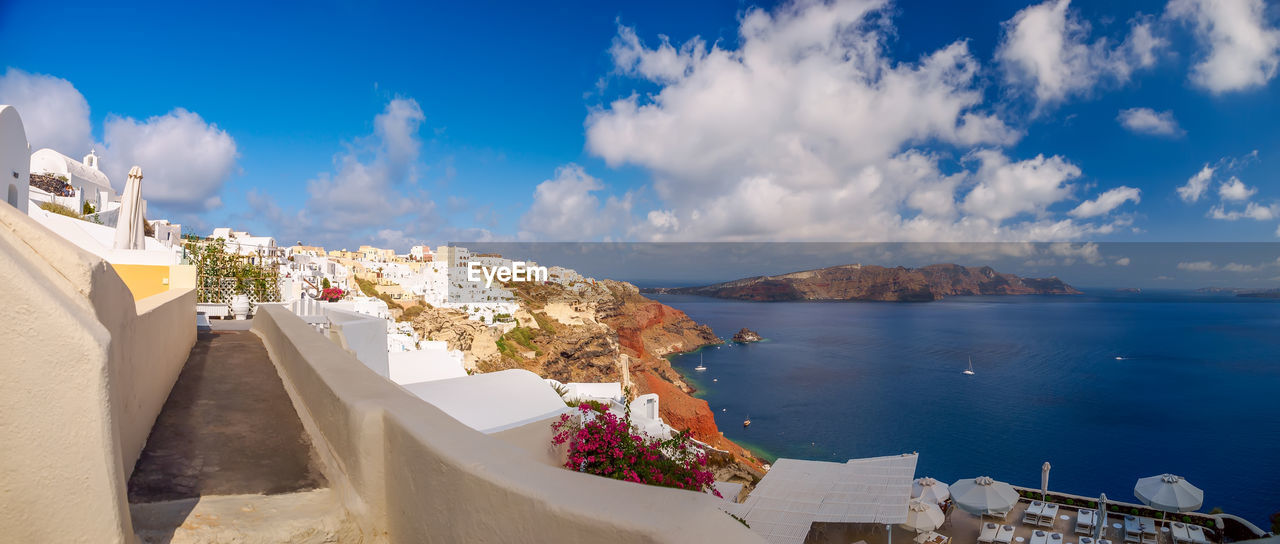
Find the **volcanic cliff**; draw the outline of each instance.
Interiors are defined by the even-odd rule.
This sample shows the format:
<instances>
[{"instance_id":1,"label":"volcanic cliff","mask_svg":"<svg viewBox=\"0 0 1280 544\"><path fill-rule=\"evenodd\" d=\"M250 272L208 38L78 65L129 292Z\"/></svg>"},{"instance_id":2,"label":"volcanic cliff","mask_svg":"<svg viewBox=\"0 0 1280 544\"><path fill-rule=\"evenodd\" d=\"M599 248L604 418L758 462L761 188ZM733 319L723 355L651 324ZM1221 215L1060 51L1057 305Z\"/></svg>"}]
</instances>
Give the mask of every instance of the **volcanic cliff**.
<instances>
[{"instance_id":1,"label":"volcanic cliff","mask_svg":"<svg viewBox=\"0 0 1280 544\"><path fill-rule=\"evenodd\" d=\"M656 392L663 420L677 429L688 429L695 438L732 454L721 456L718 471L745 483L759 476L760 460L721 435L707 401L691 397L692 389L664 356L721 342L707 325L698 324L681 311L642 296L637 288L629 283L607 280L578 282L571 286L514 282L504 285L517 296L522 309L513 315L514 326L505 333L466 318L464 314L455 310L429 309L414 318L413 326L423 339L447 341L451 349L463 350L467 366L483 373L518 367L564 382L621 382L633 397Z\"/></svg>"},{"instance_id":2,"label":"volcanic cliff","mask_svg":"<svg viewBox=\"0 0 1280 544\"><path fill-rule=\"evenodd\" d=\"M854 264L769 276L759 276L699 287L653 289L652 292L695 295L757 301L829 300L834 301L935 301L947 296L988 295L1075 294L1081 293L1057 278L1022 278L1012 274L999 273L989 267L967 267L954 264L936 264L918 268L867 266Z\"/></svg>"}]
</instances>

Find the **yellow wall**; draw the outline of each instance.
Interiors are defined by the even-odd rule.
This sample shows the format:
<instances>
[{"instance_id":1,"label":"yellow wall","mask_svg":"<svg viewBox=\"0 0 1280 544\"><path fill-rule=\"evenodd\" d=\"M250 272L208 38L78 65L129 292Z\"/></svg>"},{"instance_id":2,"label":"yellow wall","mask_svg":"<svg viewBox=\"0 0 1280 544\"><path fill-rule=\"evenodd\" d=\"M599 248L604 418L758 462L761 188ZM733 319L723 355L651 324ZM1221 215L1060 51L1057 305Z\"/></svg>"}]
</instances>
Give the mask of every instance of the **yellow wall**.
<instances>
[{"instance_id":1,"label":"yellow wall","mask_svg":"<svg viewBox=\"0 0 1280 544\"><path fill-rule=\"evenodd\" d=\"M134 300L137 301L169 290L170 267L166 265L143 265L111 264L112 267L132 292Z\"/></svg>"}]
</instances>

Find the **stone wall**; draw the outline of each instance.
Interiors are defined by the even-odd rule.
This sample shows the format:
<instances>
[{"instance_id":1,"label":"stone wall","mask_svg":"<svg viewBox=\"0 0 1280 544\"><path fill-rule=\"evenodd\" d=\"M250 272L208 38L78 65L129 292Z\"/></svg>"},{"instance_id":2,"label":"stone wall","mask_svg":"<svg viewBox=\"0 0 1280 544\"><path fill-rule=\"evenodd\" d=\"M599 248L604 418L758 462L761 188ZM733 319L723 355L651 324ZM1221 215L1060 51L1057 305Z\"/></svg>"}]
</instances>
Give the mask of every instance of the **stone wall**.
<instances>
[{"instance_id":1,"label":"stone wall","mask_svg":"<svg viewBox=\"0 0 1280 544\"><path fill-rule=\"evenodd\" d=\"M283 307L263 306L252 327L262 338L326 467L326 475L342 497L348 510L363 521L363 533L390 542L511 542L531 540L565 542L762 542L758 536L718 509L715 497L699 493L622 482L551 467L533 453L467 427L373 372Z\"/></svg>"}]
</instances>

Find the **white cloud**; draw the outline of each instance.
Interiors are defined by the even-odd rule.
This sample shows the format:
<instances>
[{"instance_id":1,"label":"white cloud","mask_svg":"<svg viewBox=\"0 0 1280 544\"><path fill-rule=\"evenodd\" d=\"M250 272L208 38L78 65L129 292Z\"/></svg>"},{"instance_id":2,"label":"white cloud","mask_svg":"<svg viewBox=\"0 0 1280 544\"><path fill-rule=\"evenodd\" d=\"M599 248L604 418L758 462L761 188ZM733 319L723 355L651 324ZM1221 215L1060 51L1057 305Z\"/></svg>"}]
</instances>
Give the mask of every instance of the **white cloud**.
<instances>
[{"instance_id":1,"label":"white cloud","mask_svg":"<svg viewBox=\"0 0 1280 544\"><path fill-rule=\"evenodd\" d=\"M1104 37L1089 43L1090 28L1087 22L1080 21L1070 9L1070 0L1049 0L1020 10L1003 24L1004 32L995 56L1004 68L1006 81L1032 88L1037 102L1037 109L1073 96L1087 95L1096 85L1105 80L1126 82L1135 67L1148 67L1154 64L1156 51L1166 45L1165 41L1152 33L1150 21L1143 17L1136 17L1131 23L1130 34L1125 42L1114 46Z\"/></svg>"},{"instance_id":2,"label":"white cloud","mask_svg":"<svg viewBox=\"0 0 1280 544\"><path fill-rule=\"evenodd\" d=\"M1262 0L1171 0L1165 10L1168 16L1191 23L1196 37L1208 51L1192 68L1191 79L1193 83L1216 94L1247 89L1264 85L1275 76L1280 59L1280 32L1266 20L1267 8Z\"/></svg>"},{"instance_id":3,"label":"white cloud","mask_svg":"<svg viewBox=\"0 0 1280 544\"><path fill-rule=\"evenodd\" d=\"M1235 201L1246 201L1257 193L1257 189L1248 187L1238 178L1234 176L1219 185L1219 195L1222 200Z\"/></svg>"},{"instance_id":4,"label":"white cloud","mask_svg":"<svg viewBox=\"0 0 1280 544\"><path fill-rule=\"evenodd\" d=\"M1131 259L1128 257L1123 257L1115 260L1114 263L1118 266L1129 266L1131 263Z\"/></svg>"},{"instance_id":5,"label":"white cloud","mask_svg":"<svg viewBox=\"0 0 1280 544\"><path fill-rule=\"evenodd\" d=\"M141 194L150 204L160 206L167 212L185 213L203 211L221 206L221 188L237 169L238 154L235 141L227 132L205 121L196 113L178 107L167 114L141 120L109 114L103 124L103 143L99 145L101 167L118 190L122 190L130 166L142 166L144 177ZM93 143L88 104L83 95L67 80L44 74L31 74L10 67L0 79L0 102L17 106L33 150L48 147L77 159L87 152ZM196 218L188 216L183 219L188 222ZM154 208L151 212L153 220L157 212Z\"/></svg>"},{"instance_id":6,"label":"white cloud","mask_svg":"<svg viewBox=\"0 0 1280 544\"><path fill-rule=\"evenodd\" d=\"M1107 191L1099 195L1096 199L1085 201L1068 213L1073 217L1084 218L1096 217L1107 214L1123 204L1130 201L1140 203L1140 189L1122 186Z\"/></svg>"},{"instance_id":7,"label":"white cloud","mask_svg":"<svg viewBox=\"0 0 1280 544\"><path fill-rule=\"evenodd\" d=\"M122 189L130 166L139 165L143 170L142 196L149 202L184 211L204 211L221 205L220 193L223 185L236 170L237 148L235 141L226 131L204 121L198 114L179 108L165 115L152 117L142 122L128 117L109 116L104 124L104 148L101 165L118 190Z\"/></svg>"},{"instance_id":8,"label":"white cloud","mask_svg":"<svg viewBox=\"0 0 1280 544\"><path fill-rule=\"evenodd\" d=\"M334 171L321 173L307 183L307 199L298 211L286 211L267 195L253 190L247 195L251 208L279 232L278 238L339 246L345 244L349 247L375 240L390 244L404 244L400 248L424 241L426 235L440 226L435 205L417 185L421 139L419 132L426 116L413 98L395 97L374 119L372 135L355 140L333 158ZM470 233L481 237L484 232Z\"/></svg>"},{"instance_id":9,"label":"white cloud","mask_svg":"<svg viewBox=\"0 0 1280 544\"><path fill-rule=\"evenodd\" d=\"M1079 168L1058 156L1046 158L1042 155L1032 159L1011 163L1002 153L985 150L975 154L983 162L977 173L978 185L971 190L963 201L962 208L969 213L999 222L1023 213L1040 213L1050 204L1063 200L1069 196L1073 188L1067 181L1078 177L1081 172Z\"/></svg>"},{"instance_id":10,"label":"white cloud","mask_svg":"<svg viewBox=\"0 0 1280 544\"><path fill-rule=\"evenodd\" d=\"M1180 270L1204 272L1216 270L1216 268L1211 261L1197 261L1193 262L1179 262L1176 267Z\"/></svg>"},{"instance_id":11,"label":"white cloud","mask_svg":"<svg viewBox=\"0 0 1280 544\"><path fill-rule=\"evenodd\" d=\"M634 75L655 81L666 82L676 81L687 74L698 60L706 56L706 44L699 37L687 42L678 50L672 46L667 36L660 36L660 45L654 49L646 49L634 29L619 25L618 34L614 39L610 50L617 72Z\"/></svg>"},{"instance_id":12,"label":"white cloud","mask_svg":"<svg viewBox=\"0 0 1280 544\"><path fill-rule=\"evenodd\" d=\"M592 239L608 234L625 222L630 215L631 205L629 195L621 200L610 196L602 208L599 200L593 193L604 189L604 185L597 179L587 174L580 165L568 164L557 169L555 178L541 182L535 189L533 203L520 221L522 239L551 240L558 241Z\"/></svg>"},{"instance_id":13,"label":"white cloud","mask_svg":"<svg viewBox=\"0 0 1280 544\"><path fill-rule=\"evenodd\" d=\"M1253 272L1259 270L1259 266L1236 263L1232 262L1227 264L1222 267L1222 270L1232 272Z\"/></svg>"},{"instance_id":14,"label":"white cloud","mask_svg":"<svg viewBox=\"0 0 1280 544\"><path fill-rule=\"evenodd\" d=\"M949 44L910 63L888 58L884 42L893 31L884 17L885 1L790 2L769 12L752 7L742 15L737 49L725 49L722 42L706 45L697 38L678 47L665 41L647 48L629 27L621 29L613 51L617 73L649 80L659 88L651 94L625 96L592 111L586 122L587 149L613 166L632 164L649 170L658 202L651 209L637 210L626 236L654 240L946 240L1069 240L1114 227L1106 224L1084 223L1049 211L1053 204L1069 199L1081 170L1064 157L1047 154L1024 160L1009 157L998 147L1014 143L1020 135L984 107L979 64L963 40Z\"/></svg>"},{"instance_id":15,"label":"white cloud","mask_svg":"<svg viewBox=\"0 0 1280 544\"><path fill-rule=\"evenodd\" d=\"M1241 219L1252 219L1260 221L1268 221L1280 217L1280 204L1274 204L1267 206L1261 205L1254 202L1248 202L1244 210L1235 210L1227 211L1223 205L1219 205L1211 209L1208 214L1208 217L1219 220L1235 221Z\"/></svg>"},{"instance_id":16,"label":"white cloud","mask_svg":"<svg viewBox=\"0 0 1280 544\"><path fill-rule=\"evenodd\" d=\"M1131 108L1121 110L1117 118L1124 127L1136 133L1165 136L1176 136L1184 133L1174 118L1171 111L1157 112L1149 108Z\"/></svg>"},{"instance_id":17,"label":"white cloud","mask_svg":"<svg viewBox=\"0 0 1280 544\"><path fill-rule=\"evenodd\" d=\"M1187 183L1177 188L1176 190L1182 200L1189 203L1197 202L1206 191L1216 169L1206 164L1200 171L1188 179Z\"/></svg>"},{"instance_id":18,"label":"white cloud","mask_svg":"<svg viewBox=\"0 0 1280 544\"><path fill-rule=\"evenodd\" d=\"M50 148L77 159L88 152L93 142L89 117L89 106L84 96L67 80L50 75L29 73L9 67L0 78L0 103L15 106L20 114L32 151L42 148Z\"/></svg>"}]
</instances>

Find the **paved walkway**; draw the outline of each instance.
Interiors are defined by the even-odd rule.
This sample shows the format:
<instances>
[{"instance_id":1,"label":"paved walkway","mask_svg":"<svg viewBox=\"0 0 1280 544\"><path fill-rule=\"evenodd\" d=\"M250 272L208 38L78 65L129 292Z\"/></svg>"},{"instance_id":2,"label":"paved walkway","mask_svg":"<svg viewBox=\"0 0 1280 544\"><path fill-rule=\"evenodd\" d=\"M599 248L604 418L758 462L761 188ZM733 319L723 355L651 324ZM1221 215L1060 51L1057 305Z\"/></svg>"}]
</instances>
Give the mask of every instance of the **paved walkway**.
<instances>
[{"instance_id":1,"label":"paved walkway","mask_svg":"<svg viewBox=\"0 0 1280 544\"><path fill-rule=\"evenodd\" d=\"M314 451L280 379L259 338L248 331L202 332L153 428L127 487L130 503L149 503L214 495L281 494L328 487Z\"/></svg>"}]
</instances>

